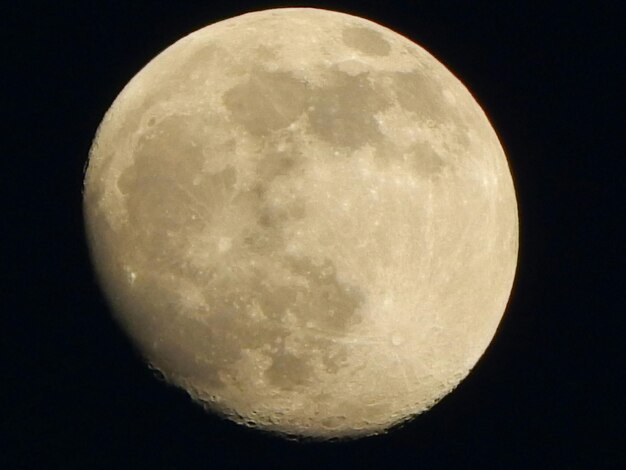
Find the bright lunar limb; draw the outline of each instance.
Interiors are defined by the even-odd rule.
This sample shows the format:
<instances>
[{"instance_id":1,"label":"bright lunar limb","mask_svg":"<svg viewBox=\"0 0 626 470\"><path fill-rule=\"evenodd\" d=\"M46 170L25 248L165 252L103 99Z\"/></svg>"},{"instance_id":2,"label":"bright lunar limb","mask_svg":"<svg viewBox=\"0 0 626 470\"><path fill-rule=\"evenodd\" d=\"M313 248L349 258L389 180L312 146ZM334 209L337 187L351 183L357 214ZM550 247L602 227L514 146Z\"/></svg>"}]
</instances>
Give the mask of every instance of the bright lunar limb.
<instances>
[{"instance_id":1,"label":"bright lunar limb","mask_svg":"<svg viewBox=\"0 0 626 470\"><path fill-rule=\"evenodd\" d=\"M185 37L157 56L126 85L104 118L91 149L84 190L86 228L95 268L115 316L150 364L208 408L239 422L288 435L318 438L351 437L378 433L431 407L466 376L491 341L508 301L516 266L518 243L518 220L513 183L503 150L483 111L459 80L424 49L385 27L354 16L311 8L289 8L250 13L214 24Z\"/></svg>"}]
</instances>

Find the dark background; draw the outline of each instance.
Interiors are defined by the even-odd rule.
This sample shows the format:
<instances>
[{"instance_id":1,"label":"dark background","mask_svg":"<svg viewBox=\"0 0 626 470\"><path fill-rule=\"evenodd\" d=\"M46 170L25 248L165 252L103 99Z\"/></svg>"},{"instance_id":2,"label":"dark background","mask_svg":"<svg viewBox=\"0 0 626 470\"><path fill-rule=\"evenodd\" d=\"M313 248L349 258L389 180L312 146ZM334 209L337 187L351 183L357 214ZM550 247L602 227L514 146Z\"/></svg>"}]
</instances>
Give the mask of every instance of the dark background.
<instances>
[{"instance_id":1,"label":"dark background","mask_svg":"<svg viewBox=\"0 0 626 470\"><path fill-rule=\"evenodd\" d=\"M626 465L624 415L626 384L624 356L622 249L623 195L619 190L623 175L624 137L624 17L620 2L443 1L265 2L101 1L3 2L0 11L2 42L2 125L3 201L7 206L2 226L4 259L2 289L0 460L1 468L374 468L613 468ZM387 435L340 443L304 443L287 441L226 422L203 412L182 391L155 380L111 318L93 277L84 240L81 201L82 172L96 127L120 90L144 64L179 38L210 23L256 9L304 5L334 9L369 18L403 34L425 47L461 78L482 105L498 133L508 156L517 189L521 226L521 245L517 278L506 315L486 355L459 388L425 414Z\"/></svg>"}]
</instances>

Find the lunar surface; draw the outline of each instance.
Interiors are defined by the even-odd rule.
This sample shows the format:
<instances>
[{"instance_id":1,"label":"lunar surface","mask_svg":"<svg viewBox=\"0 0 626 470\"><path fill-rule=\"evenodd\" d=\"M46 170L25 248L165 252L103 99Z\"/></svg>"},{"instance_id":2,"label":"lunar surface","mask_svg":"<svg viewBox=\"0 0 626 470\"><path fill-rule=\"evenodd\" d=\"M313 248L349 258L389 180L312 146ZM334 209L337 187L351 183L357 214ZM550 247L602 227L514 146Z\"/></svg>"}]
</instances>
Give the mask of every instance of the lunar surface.
<instances>
[{"instance_id":1,"label":"lunar surface","mask_svg":"<svg viewBox=\"0 0 626 470\"><path fill-rule=\"evenodd\" d=\"M150 365L209 409L238 422L286 435L325 439L377 434L431 407L465 377L489 345L505 309L513 281L518 250L518 223L515 194L507 161L497 137L483 111L460 81L429 53L406 38L378 24L346 14L307 8L290 8L251 13L214 24L185 37L157 56L129 82L106 114L92 146L83 192L87 234L95 269L115 317Z\"/></svg>"}]
</instances>

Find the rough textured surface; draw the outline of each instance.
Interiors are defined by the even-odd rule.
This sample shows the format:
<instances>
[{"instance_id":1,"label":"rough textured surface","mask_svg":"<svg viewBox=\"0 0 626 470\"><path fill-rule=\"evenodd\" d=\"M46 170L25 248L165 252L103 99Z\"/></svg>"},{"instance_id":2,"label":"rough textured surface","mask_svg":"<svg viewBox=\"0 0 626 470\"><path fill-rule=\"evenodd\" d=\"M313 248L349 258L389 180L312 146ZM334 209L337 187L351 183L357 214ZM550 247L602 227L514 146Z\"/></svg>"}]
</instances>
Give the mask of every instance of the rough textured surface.
<instances>
[{"instance_id":1,"label":"rough textured surface","mask_svg":"<svg viewBox=\"0 0 626 470\"><path fill-rule=\"evenodd\" d=\"M243 15L199 30L167 49L131 80L106 115L94 143L85 182L84 207L92 255L104 289L118 318L150 363L196 399L238 421L289 434L316 437L354 436L379 432L429 407L457 385L480 357L493 336L508 299L517 257L517 212L512 182L503 151L484 113L458 80L422 48L377 24L348 15L313 9L281 9Z\"/></svg>"}]
</instances>

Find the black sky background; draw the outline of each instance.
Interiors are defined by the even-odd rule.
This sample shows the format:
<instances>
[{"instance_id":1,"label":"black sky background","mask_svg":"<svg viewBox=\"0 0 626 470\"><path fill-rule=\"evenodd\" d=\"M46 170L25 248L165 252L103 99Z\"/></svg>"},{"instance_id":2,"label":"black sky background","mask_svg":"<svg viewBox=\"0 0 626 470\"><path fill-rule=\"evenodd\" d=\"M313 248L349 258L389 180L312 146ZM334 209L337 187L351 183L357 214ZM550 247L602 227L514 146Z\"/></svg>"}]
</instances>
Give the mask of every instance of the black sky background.
<instances>
[{"instance_id":1,"label":"black sky background","mask_svg":"<svg viewBox=\"0 0 626 470\"><path fill-rule=\"evenodd\" d=\"M0 8L2 43L2 151L4 204L1 357L0 468L208 468L213 469L546 468L626 468L624 412L625 403L623 235L624 103L624 13L620 2L420 1L267 2L100 1L62 2L3 2ZM96 127L123 86L155 55L181 37L208 24L249 11L281 6L316 6L364 16L404 34L431 52L459 77L479 101L497 131L508 156L517 191L521 225L519 265L511 301L493 343L468 378L432 410L387 435L340 443L292 442L241 427L205 413L182 392L155 379L110 316L91 269L84 239L81 200L83 168Z\"/></svg>"}]
</instances>

